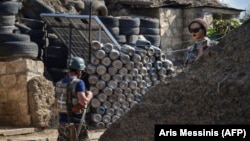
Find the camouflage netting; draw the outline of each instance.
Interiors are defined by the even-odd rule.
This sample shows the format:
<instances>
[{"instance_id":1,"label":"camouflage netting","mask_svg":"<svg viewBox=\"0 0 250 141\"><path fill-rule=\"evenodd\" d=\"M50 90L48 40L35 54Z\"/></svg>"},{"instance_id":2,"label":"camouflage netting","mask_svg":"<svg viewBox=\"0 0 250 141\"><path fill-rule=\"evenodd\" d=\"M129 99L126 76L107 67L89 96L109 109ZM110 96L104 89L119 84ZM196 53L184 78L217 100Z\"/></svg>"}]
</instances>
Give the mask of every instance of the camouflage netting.
<instances>
[{"instance_id":1,"label":"camouflage netting","mask_svg":"<svg viewBox=\"0 0 250 141\"><path fill-rule=\"evenodd\" d=\"M128 113L112 124L100 138L101 141L120 141L137 140L150 141L154 140L154 125L157 124L250 124L250 71L250 47L250 37L249 35L250 21L248 21L239 28L233 31L227 36L221 40L218 46L209 49L198 62L190 66L180 73L174 78L168 82L157 85L150 90L143 98L142 102L131 109Z\"/></svg>"},{"instance_id":2,"label":"camouflage netting","mask_svg":"<svg viewBox=\"0 0 250 141\"><path fill-rule=\"evenodd\" d=\"M46 127L47 128L51 128L57 126L57 120L54 110L53 112L54 100L54 87L51 81L49 81L43 77L42 76L38 76L31 79L28 83L28 91L29 107L31 116L32 126L42 128Z\"/></svg>"}]
</instances>

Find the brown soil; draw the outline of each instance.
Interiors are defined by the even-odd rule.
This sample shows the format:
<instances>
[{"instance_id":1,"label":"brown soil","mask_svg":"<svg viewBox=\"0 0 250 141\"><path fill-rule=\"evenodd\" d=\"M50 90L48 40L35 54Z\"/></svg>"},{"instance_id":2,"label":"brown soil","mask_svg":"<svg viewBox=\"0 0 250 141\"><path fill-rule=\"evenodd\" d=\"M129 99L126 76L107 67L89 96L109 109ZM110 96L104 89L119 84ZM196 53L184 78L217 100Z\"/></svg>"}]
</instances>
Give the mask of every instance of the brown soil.
<instances>
[{"instance_id":1,"label":"brown soil","mask_svg":"<svg viewBox=\"0 0 250 141\"><path fill-rule=\"evenodd\" d=\"M238 29L231 32L228 36L221 40L219 45L208 50L198 62L189 66L175 76L176 77L154 87L144 96L142 102L130 110L127 114L122 117L108 129L104 132L105 130L90 129L90 136L98 132L99 134L93 138L97 141L98 136L104 133L99 140L106 141L122 141L135 140L152 141L154 137L154 125L157 124L250 124L250 86L250 55L250 33L248 32L250 28L250 20ZM42 97L45 94L50 94L49 90L53 89L49 83L41 78L36 78L33 82L30 88L37 92L38 96ZM67 0L42 0L47 4L52 7L57 11L63 12L67 12ZM35 126L42 127L52 126L52 121L44 115L50 116L52 111L37 111L33 116L44 118L41 123L39 123ZM43 106L52 107L50 99L50 95L48 99L44 97ZM57 134L53 131L42 134L42 136L53 137ZM35 136L40 138L41 134L36 133ZM23 134L19 139L24 138ZM38 91L42 89L46 91ZM0 135L0 141L2 139Z\"/></svg>"},{"instance_id":2,"label":"brown soil","mask_svg":"<svg viewBox=\"0 0 250 141\"><path fill-rule=\"evenodd\" d=\"M174 78L165 83L160 84L152 88L143 98L142 102L133 108L116 122L112 124L110 128L101 136L99 140L104 141L118 141L137 140L150 141L154 140L154 125L157 124L250 124L250 71L250 47L250 35L249 37L250 20L241 27L233 31L227 36L221 40L218 46L210 48L197 63L191 65L186 68Z\"/></svg>"}]
</instances>

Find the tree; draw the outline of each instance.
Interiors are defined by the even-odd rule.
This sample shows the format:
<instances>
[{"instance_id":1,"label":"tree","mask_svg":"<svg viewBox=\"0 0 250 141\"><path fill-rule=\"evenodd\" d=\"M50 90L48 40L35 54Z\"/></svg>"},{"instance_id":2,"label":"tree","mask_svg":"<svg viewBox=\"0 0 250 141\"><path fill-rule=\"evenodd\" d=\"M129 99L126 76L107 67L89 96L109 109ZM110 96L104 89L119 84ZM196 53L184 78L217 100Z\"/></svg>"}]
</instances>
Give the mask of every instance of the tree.
<instances>
[{"instance_id":1,"label":"tree","mask_svg":"<svg viewBox=\"0 0 250 141\"><path fill-rule=\"evenodd\" d=\"M220 20L216 19L211 22L212 26L208 29L208 37L213 40L218 40L227 34L232 30L240 26L241 24L241 23L234 19L224 20Z\"/></svg>"}]
</instances>

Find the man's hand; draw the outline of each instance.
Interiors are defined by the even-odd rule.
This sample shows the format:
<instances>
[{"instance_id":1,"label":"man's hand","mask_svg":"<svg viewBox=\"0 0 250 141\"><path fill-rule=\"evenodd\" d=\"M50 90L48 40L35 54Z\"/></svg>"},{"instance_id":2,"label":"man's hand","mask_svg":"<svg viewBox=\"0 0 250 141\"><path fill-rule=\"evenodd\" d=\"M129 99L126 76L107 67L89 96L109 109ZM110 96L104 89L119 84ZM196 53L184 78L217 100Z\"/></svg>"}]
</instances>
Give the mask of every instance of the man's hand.
<instances>
[{"instance_id":1,"label":"man's hand","mask_svg":"<svg viewBox=\"0 0 250 141\"><path fill-rule=\"evenodd\" d=\"M72 107L72 112L76 112L80 110L86 106L84 104L84 106L79 103L78 104Z\"/></svg>"},{"instance_id":2,"label":"man's hand","mask_svg":"<svg viewBox=\"0 0 250 141\"><path fill-rule=\"evenodd\" d=\"M78 95L79 103L76 105L72 107L72 112L76 112L83 108L84 106L85 108L85 105L89 104L89 103L93 97L93 93L90 91L85 91L87 92L82 92L78 93Z\"/></svg>"}]
</instances>

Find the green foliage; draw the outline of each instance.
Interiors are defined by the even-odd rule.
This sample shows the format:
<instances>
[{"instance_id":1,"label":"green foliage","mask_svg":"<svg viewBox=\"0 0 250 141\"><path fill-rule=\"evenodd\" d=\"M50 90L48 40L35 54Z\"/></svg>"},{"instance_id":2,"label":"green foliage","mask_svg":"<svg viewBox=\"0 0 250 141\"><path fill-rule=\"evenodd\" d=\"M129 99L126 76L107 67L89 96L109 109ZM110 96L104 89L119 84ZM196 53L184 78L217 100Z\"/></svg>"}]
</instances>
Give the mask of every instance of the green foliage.
<instances>
[{"instance_id":1,"label":"green foliage","mask_svg":"<svg viewBox=\"0 0 250 141\"><path fill-rule=\"evenodd\" d=\"M226 20L216 20L218 19L211 21L211 26L208 30L207 35L210 39L215 40L217 40L229 33L230 31L240 26L241 24L241 23L234 19Z\"/></svg>"}]
</instances>

